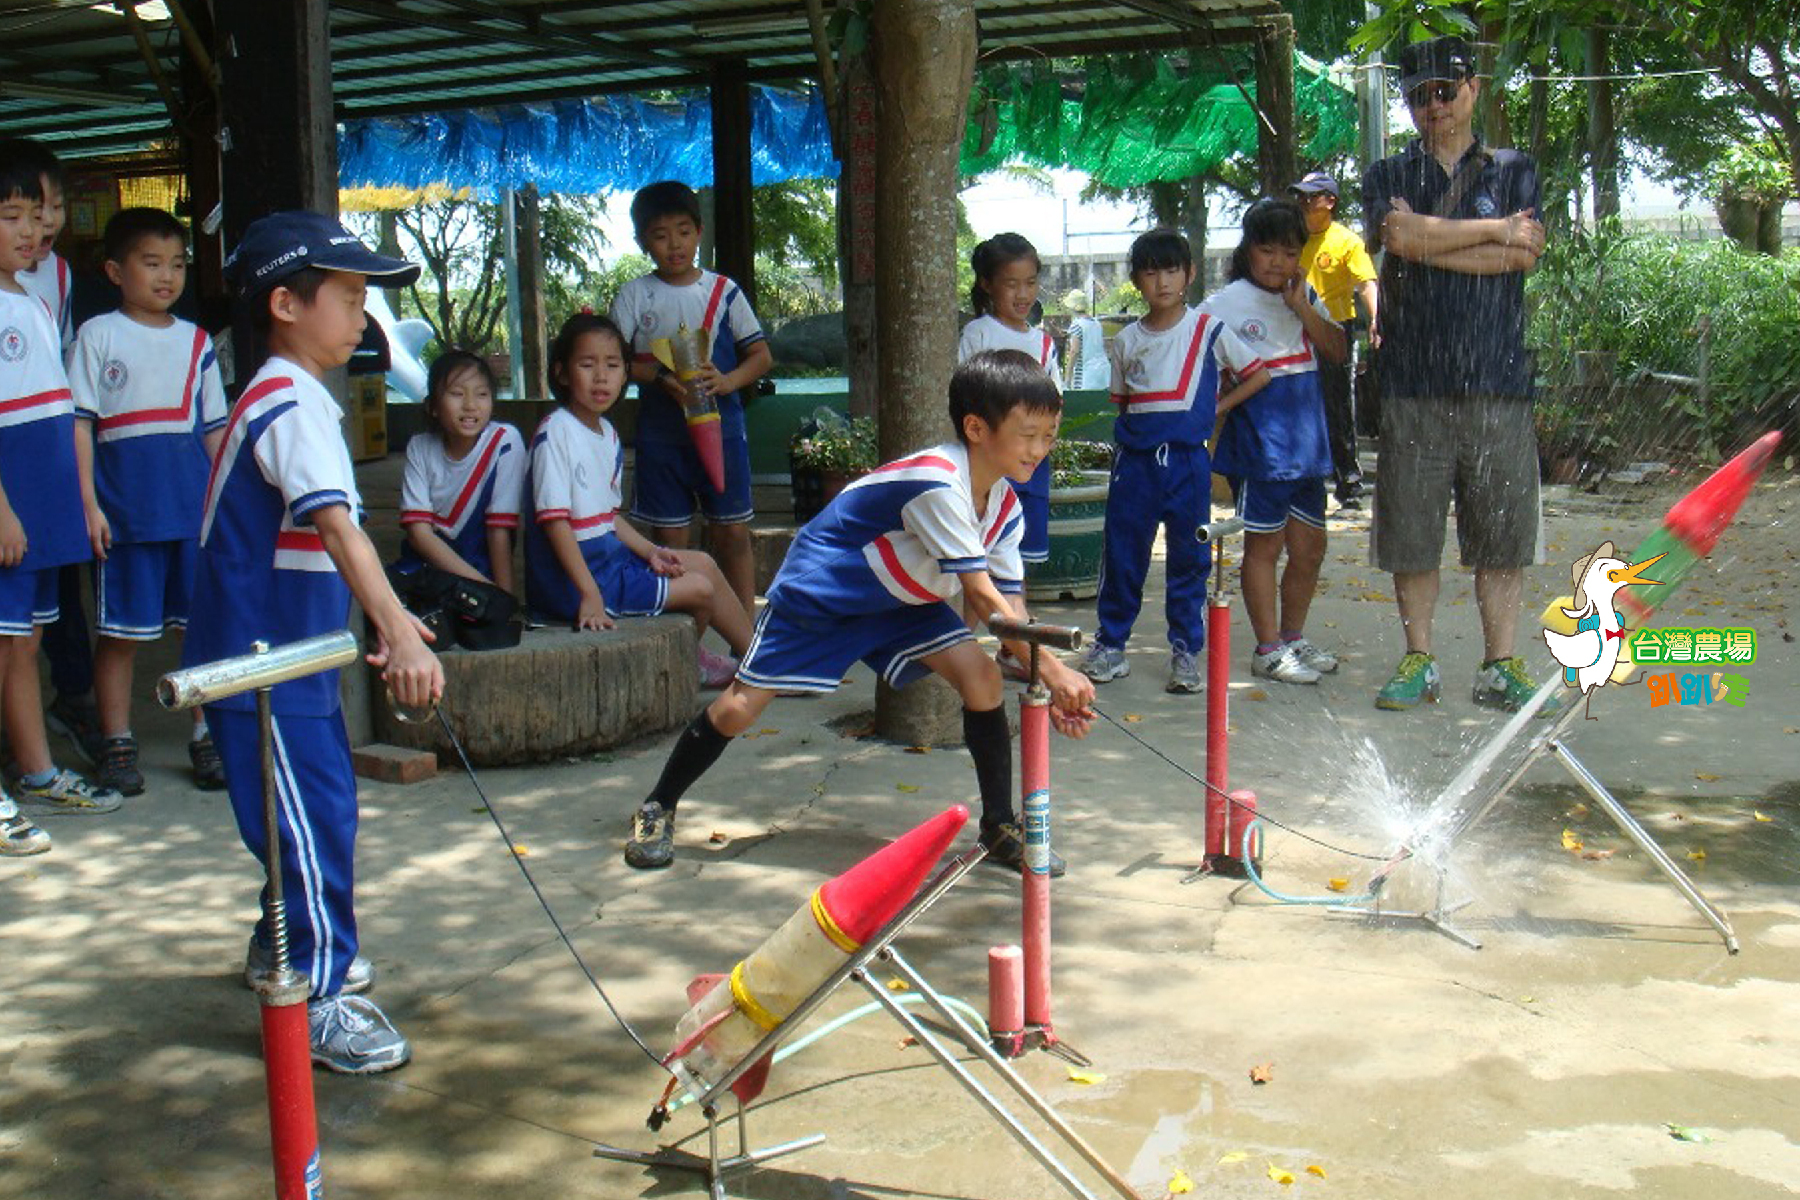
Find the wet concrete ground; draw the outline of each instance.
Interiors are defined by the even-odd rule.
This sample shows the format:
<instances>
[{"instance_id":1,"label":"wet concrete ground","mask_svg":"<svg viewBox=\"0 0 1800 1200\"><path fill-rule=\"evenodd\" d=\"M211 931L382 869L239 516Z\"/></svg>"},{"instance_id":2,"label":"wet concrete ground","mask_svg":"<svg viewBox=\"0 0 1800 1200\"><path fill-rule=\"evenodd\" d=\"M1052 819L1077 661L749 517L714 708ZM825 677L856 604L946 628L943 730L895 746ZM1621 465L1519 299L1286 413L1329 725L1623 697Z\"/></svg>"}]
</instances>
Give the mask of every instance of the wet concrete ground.
<instances>
[{"instance_id":1,"label":"wet concrete ground","mask_svg":"<svg viewBox=\"0 0 1800 1200\"><path fill-rule=\"evenodd\" d=\"M1572 744L1733 920L1744 949L1736 958L1559 769L1542 764L1451 856L1462 926L1486 943L1477 953L1429 931L1278 904L1241 881L1182 881L1199 854L1199 789L1111 726L1053 748L1057 841L1072 867L1055 892L1056 1022L1103 1078L1083 1084L1042 1053L1020 1068L1147 1197L1162 1197L1179 1170L1207 1196L1756 1198L1789 1195L1800 1182L1800 674L1783 630L1793 594L1794 520L1800 487L1784 476L1767 482L1680 609L1763 633L1746 708L1652 708L1642 687L1603 693ZM0 866L0 1197L214 1200L270 1194L255 1003L237 980L259 879L221 799L186 787L181 717L139 712L151 790L108 817L47 819L56 851ZM377 1079L316 1075L327 1196L533 1199L702 1195L690 1178L592 1159L593 1143L654 1146L642 1122L664 1079L612 1023L522 881L466 778L448 770L426 785L366 787L359 864L363 944L381 971L376 995L415 1043L414 1064ZM834 698L780 701L683 806L675 868L645 876L618 861L624 816L662 766L668 739L581 761L483 773L482 782L574 942L656 1049L666 1047L690 975L729 968L828 876L975 786L966 755L850 739L872 692L863 671ZM1361 521L1339 521L1310 633L1345 654L1344 670L1317 688L1251 687L1243 644L1234 665L1232 775L1271 815L1335 846L1379 855L1392 844L1354 761L1365 741L1413 796L1432 795L1500 721L1467 700L1480 641L1468 579L1449 573L1439 623L1446 701L1409 715L1377 712L1369 702L1400 652L1386 577L1364 566ZM912 1197L1018 1200L1063 1194L891 1021L873 1015L782 1064L750 1118L757 1141L822 1131L826 1144L734 1181L732 1195L770 1200ZM906 936L903 950L942 990L983 1005L987 946L1017 937L1018 880L983 866ZM1101 688L1100 704L1129 730L1198 771L1203 698L1165 696L1159 595L1133 638L1133 676ZM1660 503L1566 495L1552 503L1550 563L1532 573L1530 613L1562 588L1570 561L1607 535L1629 545L1654 522ZM1265 871L1274 888L1317 896L1337 877L1359 886L1370 864L1271 829ZM689 1109L660 1135L703 1154L702 1124ZM1042 614L1092 627L1091 606L1062 605ZM1590 861L1564 848L1563 832L1612 856ZM866 998L845 992L826 1011L844 1013Z\"/></svg>"}]
</instances>

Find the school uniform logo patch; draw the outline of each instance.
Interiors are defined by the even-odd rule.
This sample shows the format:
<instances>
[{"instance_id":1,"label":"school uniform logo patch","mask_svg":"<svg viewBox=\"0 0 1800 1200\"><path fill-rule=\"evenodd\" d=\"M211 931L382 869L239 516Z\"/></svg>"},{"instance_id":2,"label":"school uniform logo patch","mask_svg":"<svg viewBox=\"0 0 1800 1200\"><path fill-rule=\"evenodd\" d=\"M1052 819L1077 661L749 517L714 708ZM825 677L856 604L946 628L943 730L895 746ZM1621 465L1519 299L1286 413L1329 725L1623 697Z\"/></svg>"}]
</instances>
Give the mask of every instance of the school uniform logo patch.
<instances>
[{"instance_id":1,"label":"school uniform logo patch","mask_svg":"<svg viewBox=\"0 0 1800 1200\"><path fill-rule=\"evenodd\" d=\"M1482 193L1475 198L1475 209L1480 218L1491 218L1497 214L1497 206L1489 195Z\"/></svg>"},{"instance_id":2,"label":"school uniform logo patch","mask_svg":"<svg viewBox=\"0 0 1800 1200\"><path fill-rule=\"evenodd\" d=\"M15 362L22 360L27 354L28 344L22 332L16 327L10 326L0 331L0 361Z\"/></svg>"},{"instance_id":3,"label":"school uniform logo patch","mask_svg":"<svg viewBox=\"0 0 1800 1200\"><path fill-rule=\"evenodd\" d=\"M1337 265L1337 261L1334 255L1326 252L1320 252L1315 259L1315 264L1320 271L1329 271Z\"/></svg>"},{"instance_id":4,"label":"school uniform logo patch","mask_svg":"<svg viewBox=\"0 0 1800 1200\"><path fill-rule=\"evenodd\" d=\"M120 392L125 388L129 377L128 367L121 361L113 358L104 364L100 374L100 382L103 389L109 392Z\"/></svg>"},{"instance_id":5,"label":"school uniform logo patch","mask_svg":"<svg viewBox=\"0 0 1800 1200\"><path fill-rule=\"evenodd\" d=\"M1248 342L1260 342L1265 340L1267 335L1266 327L1262 321L1253 318L1244 322L1238 331L1241 338Z\"/></svg>"}]
</instances>

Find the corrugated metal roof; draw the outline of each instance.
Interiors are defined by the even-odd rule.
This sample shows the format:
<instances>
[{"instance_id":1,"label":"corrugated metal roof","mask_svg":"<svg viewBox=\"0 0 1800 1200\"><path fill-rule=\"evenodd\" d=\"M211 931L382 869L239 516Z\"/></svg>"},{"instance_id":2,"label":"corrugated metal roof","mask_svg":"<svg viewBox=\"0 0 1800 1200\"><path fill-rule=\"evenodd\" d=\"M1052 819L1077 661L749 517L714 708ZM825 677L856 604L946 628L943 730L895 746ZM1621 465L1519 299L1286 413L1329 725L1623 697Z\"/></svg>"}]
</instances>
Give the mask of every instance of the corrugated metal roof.
<instances>
[{"instance_id":1,"label":"corrugated metal roof","mask_svg":"<svg viewBox=\"0 0 1800 1200\"><path fill-rule=\"evenodd\" d=\"M817 67L802 0L329 0L334 92L340 119L621 92L702 87L717 64L741 60L753 82L811 78ZM87 0L0 0L0 132L37 136L72 158L137 150L174 137L173 122L125 20L111 5ZM1278 0L976 0L983 61L1185 48L1196 39L1242 40L1254 20L1282 11ZM172 19L151 20L152 7L139 5L155 58L168 80L180 84L181 38Z\"/></svg>"}]
</instances>

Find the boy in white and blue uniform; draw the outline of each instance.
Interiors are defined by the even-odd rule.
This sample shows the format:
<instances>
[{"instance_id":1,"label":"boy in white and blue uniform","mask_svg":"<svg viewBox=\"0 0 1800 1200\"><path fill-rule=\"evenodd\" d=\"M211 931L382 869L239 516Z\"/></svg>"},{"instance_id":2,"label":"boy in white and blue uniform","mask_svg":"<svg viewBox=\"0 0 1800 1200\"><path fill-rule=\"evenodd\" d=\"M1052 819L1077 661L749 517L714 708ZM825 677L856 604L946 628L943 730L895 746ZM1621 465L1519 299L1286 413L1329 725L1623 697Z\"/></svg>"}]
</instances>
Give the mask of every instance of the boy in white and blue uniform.
<instances>
[{"instance_id":1,"label":"boy in white and blue uniform","mask_svg":"<svg viewBox=\"0 0 1800 1200\"><path fill-rule=\"evenodd\" d=\"M698 196L679 181L658 181L636 192L630 212L637 241L655 265L652 272L622 286L609 313L629 341L629 379L639 385L640 404L635 439L635 495L630 515L635 523L659 530L659 540L671 549L685 549L696 504L707 519L710 550L746 612L754 611L754 562L748 530L753 510L748 447L741 393L766 374L774 363L761 326L741 288L734 281L699 267L697 256L702 227ZM712 397L718 408L723 440L724 492L713 489L689 435L685 412L695 389ZM684 383L652 355L655 340L674 337L682 327L702 334L711 350L696 376Z\"/></svg>"},{"instance_id":2,"label":"boy in white and blue uniform","mask_svg":"<svg viewBox=\"0 0 1800 1200\"><path fill-rule=\"evenodd\" d=\"M191 623L182 661L189 666L250 653L257 641L278 645L343 629L353 594L375 631L369 659L401 706L429 707L442 694L443 676L424 629L396 598L360 523L361 505L341 428L342 410L315 373L346 363L365 326L362 304L367 281L399 287L417 277L416 265L372 253L331 217L294 210L253 221L226 265L227 276L272 352L232 409L207 487ZM339 699L338 672L330 671L279 684L271 691L281 859L294 968L310 977L309 1028L313 1060L335 1071L360 1074L394 1069L409 1060L410 1047L377 1006L356 992L372 986L372 967L357 954L353 854L358 815L355 779ZM265 845L259 731L253 695L243 694L206 706L242 839L260 863ZM266 929L252 936L245 975L254 976L270 960Z\"/></svg>"},{"instance_id":3,"label":"boy in white and blue uniform","mask_svg":"<svg viewBox=\"0 0 1800 1200\"><path fill-rule=\"evenodd\" d=\"M32 151L11 140L0 140L0 672L4 677L0 697L24 703L7 703L2 713L9 753L20 771L10 786L19 799L63 812L94 813L117 809L119 794L94 787L51 761L38 693L37 650L41 628L58 617L58 568L90 558L105 537L104 520L93 501L91 477L77 456L73 405L58 341L47 307L18 283L17 274L33 262L38 248L44 185ZM49 838L21 815L12 798L0 791L0 855L42 854L50 848Z\"/></svg>"},{"instance_id":4,"label":"boy in white and blue uniform","mask_svg":"<svg viewBox=\"0 0 1800 1200\"><path fill-rule=\"evenodd\" d=\"M1299 257L1308 236L1303 212L1291 198L1270 198L1253 204L1243 217L1243 234L1229 271L1232 282L1206 300L1201 309L1230 326L1258 355L1271 378L1267 387L1224 414L1213 467L1229 479L1246 530L1241 572L1245 605L1257 642L1251 665L1256 677L1311 685L1338 668L1336 657L1305 638L1304 627L1326 549L1325 486L1333 471L1318 365L1319 354L1338 362L1347 355L1347 337L1320 296L1305 280ZM1278 582L1277 563L1285 550L1288 559Z\"/></svg>"},{"instance_id":5,"label":"boy in white and blue uniform","mask_svg":"<svg viewBox=\"0 0 1800 1200\"><path fill-rule=\"evenodd\" d=\"M674 812L684 793L715 763L731 739L752 726L779 691L830 692L859 660L897 688L933 671L956 688L963 702L964 735L975 765L982 802L981 837L995 863L1020 869L1024 849L1013 810L1010 738L998 665L974 643L969 625L1022 611L1021 508L1012 488L1047 455L1060 414L1061 394L1030 357L1014 351L981 353L958 367L950 382L950 416L960 439L885 465L848 487L799 532L777 575L734 683L684 730L653 790L634 814L624 861L640 869L667 867L673 860ZM1049 655L1042 655L1041 678L1052 692L1052 723L1078 737L1086 733L1092 685ZM1013 653L1029 656L1029 646L1007 643Z\"/></svg>"},{"instance_id":6,"label":"boy in white and blue uniform","mask_svg":"<svg viewBox=\"0 0 1800 1200\"><path fill-rule=\"evenodd\" d=\"M130 723L134 658L139 644L157 640L166 628L186 629L207 475L228 414L213 343L205 331L169 313L185 284L187 247L184 226L160 208L127 208L111 217L104 232L107 276L121 289L122 307L83 324L70 360L71 385L80 421L76 430L93 462L96 496L110 528L110 544L95 566L96 619L95 690L102 741L97 780L130 796L146 788ZM207 791L224 787L224 776L202 713L196 709L189 749L196 785Z\"/></svg>"},{"instance_id":7,"label":"boy in white and blue uniform","mask_svg":"<svg viewBox=\"0 0 1800 1200\"><path fill-rule=\"evenodd\" d=\"M94 662L85 607L87 597L80 563L62 567L58 579L58 618L43 630L42 648L49 665L54 697L45 714L49 728L68 737L74 747L89 761L97 764L100 757L100 726L94 695ZM54 153L41 142L21 138L15 142L40 175L43 197L40 240L33 263L16 277L26 291L39 297L49 310L66 364L75 339L72 271L69 262L53 250L66 218L63 167Z\"/></svg>"},{"instance_id":8,"label":"boy in white and blue uniform","mask_svg":"<svg viewBox=\"0 0 1800 1200\"><path fill-rule=\"evenodd\" d=\"M1114 426L1117 449L1108 496L1097 612L1100 628L1080 667L1099 683L1130 674L1123 651L1142 606L1144 585L1158 528L1165 532L1166 611L1171 652L1168 692L1194 693L1202 687L1197 658L1205 643L1205 588L1211 563L1194 533L1210 516L1210 467L1207 449L1227 373L1236 380L1223 402L1232 404L1267 384L1260 361L1226 325L1186 305L1186 294L1194 276L1191 249L1182 235L1164 229L1139 236L1130 250L1131 278L1147 301L1149 313L1117 334L1110 349L1112 400L1119 407Z\"/></svg>"}]
</instances>

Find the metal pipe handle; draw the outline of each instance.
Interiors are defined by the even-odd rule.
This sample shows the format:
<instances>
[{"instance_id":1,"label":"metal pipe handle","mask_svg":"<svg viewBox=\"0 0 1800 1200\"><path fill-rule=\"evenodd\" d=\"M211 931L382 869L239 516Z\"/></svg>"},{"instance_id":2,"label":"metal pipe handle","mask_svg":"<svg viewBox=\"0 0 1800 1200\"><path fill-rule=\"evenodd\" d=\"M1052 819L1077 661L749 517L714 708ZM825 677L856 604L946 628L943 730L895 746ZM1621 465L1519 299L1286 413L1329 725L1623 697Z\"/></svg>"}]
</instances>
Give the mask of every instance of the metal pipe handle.
<instances>
[{"instance_id":1,"label":"metal pipe handle","mask_svg":"<svg viewBox=\"0 0 1800 1200\"><path fill-rule=\"evenodd\" d=\"M1069 651L1079 651L1084 643L1084 635L1078 627L1041 624L1035 621L996 616L988 619L987 626L991 633L1004 640L1013 640Z\"/></svg>"},{"instance_id":2,"label":"metal pipe handle","mask_svg":"<svg viewBox=\"0 0 1800 1200\"><path fill-rule=\"evenodd\" d=\"M359 652L356 639L348 630L344 630L168 673L159 680L156 689L159 702L166 708L174 710L190 708L246 692L348 665L356 660Z\"/></svg>"},{"instance_id":3,"label":"metal pipe handle","mask_svg":"<svg viewBox=\"0 0 1800 1200\"><path fill-rule=\"evenodd\" d=\"M1240 517L1234 516L1202 524L1195 531L1196 540L1202 544L1209 544L1221 541L1224 538L1242 533L1244 529L1244 520Z\"/></svg>"}]
</instances>

